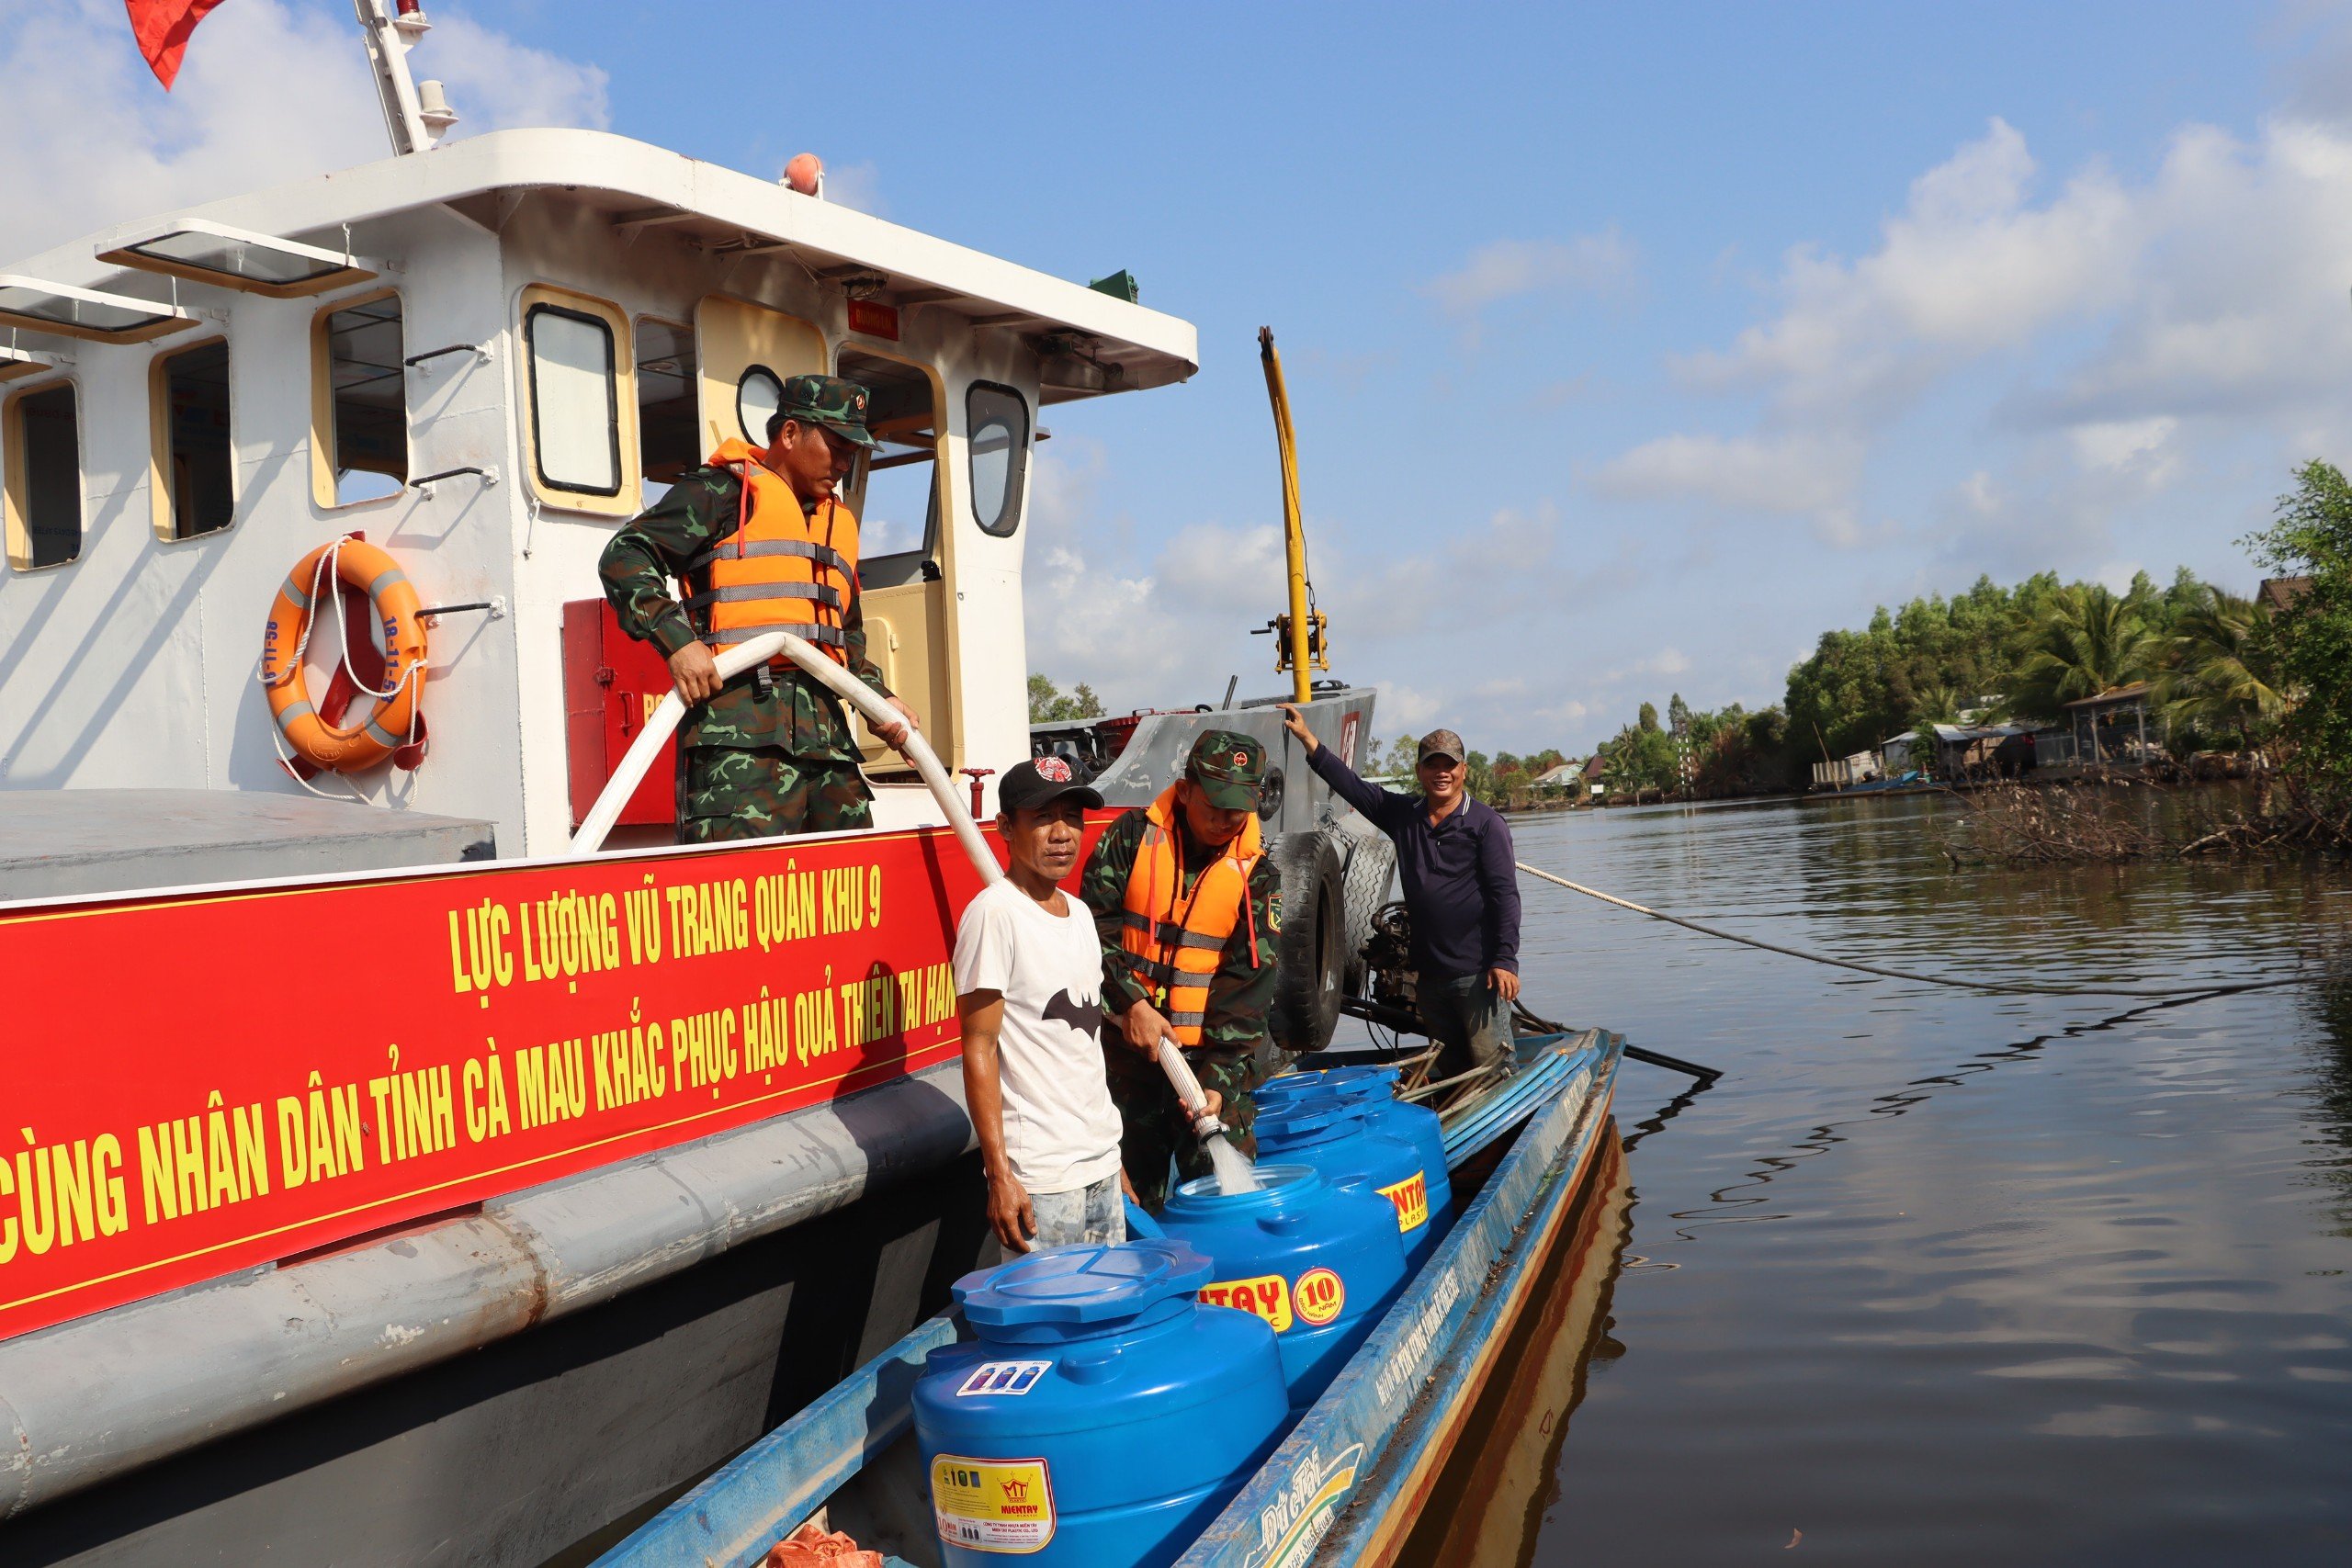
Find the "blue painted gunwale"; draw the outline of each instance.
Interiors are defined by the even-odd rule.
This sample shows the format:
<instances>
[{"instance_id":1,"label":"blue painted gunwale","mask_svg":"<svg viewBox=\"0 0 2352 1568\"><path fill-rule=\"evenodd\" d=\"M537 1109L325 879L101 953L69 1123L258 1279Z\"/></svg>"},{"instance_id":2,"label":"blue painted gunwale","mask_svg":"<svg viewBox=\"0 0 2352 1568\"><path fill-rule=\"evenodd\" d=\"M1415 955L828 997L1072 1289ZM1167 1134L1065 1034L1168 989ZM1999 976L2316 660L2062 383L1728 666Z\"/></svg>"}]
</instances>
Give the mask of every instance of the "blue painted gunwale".
<instances>
[{"instance_id":1,"label":"blue painted gunwale","mask_svg":"<svg viewBox=\"0 0 2352 1568\"><path fill-rule=\"evenodd\" d=\"M1587 1030L1540 1044L1510 1089L1455 1124L1485 1133L1506 1100L1530 1111L1528 1091L1540 1082L1551 1097L1364 1346L1257 1475L1180 1562L1179 1568L1268 1568L1310 1561L1316 1542L1351 1501L1359 1476L1380 1482L1356 1506L1346 1533L1381 1525L1374 1506L1425 1485L1453 1416L1476 1399L1478 1380L1453 1382L1442 1405L1409 1411L1430 1372L1475 1329L1498 1341L1532 1286L1531 1266L1580 1188L1610 1103L1623 1038ZM933 1318L712 1474L596 1561L592 1568L754 1568L769 1548L911 1428L911 1390L931 1350L969 1336L956 1318ZM1317 1485L1318 1507L1296 1509L1289 1550L1279 1558L1260 1549L1264 1509L1283 1500L1306 1461L1353 1450L1346 1484ZM1455 1165L1510 1128L1507 1121L1458 1152L1449 1128L1449 1165ZM1498 1258L1506 1267L1491 1284L1485 1276Z\"/></svg>"},{"instance_id":2,"label":"blue painted gunwale","mask_svg":"<svg viewBox=\"0 0 2352 1568\"><path fill-rule=\"evenodd\" d=\"M1616 1035L1587 1031L1551 1048L1553 1058L1581 1058L1504 1159L1381 1325L1254 1478L1183 1556L1176 1568L1295 1568L1311 1562L1374 1565L1390 1561L1451 1443L1454 1427L1479 1396L1487 1365L1534 1285L1534 1266L1582 1188L1610 1109L1623 1040Z\"/></svg>"}]
</instances>

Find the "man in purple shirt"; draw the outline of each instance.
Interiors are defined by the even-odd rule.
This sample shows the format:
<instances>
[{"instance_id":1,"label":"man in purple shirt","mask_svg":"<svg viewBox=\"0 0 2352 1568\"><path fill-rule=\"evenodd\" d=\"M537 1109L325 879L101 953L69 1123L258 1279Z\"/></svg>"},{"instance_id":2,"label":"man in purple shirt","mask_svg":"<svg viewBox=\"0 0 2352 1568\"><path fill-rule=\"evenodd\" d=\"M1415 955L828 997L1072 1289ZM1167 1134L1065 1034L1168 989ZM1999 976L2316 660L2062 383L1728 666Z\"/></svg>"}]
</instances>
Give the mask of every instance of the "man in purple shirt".
<instances>
[{"instance_id":1,"label":"man in purple shirt","mask_svg":"<svg viewBox=\"0 0 2352 1568\"><path fill-rule=\"evenodd\" d=\"M1521 911L1510 829L1498 813L1468 796L1465 750L1454 731L1435 729L1419 741L1418 797L1368 784L1310 732L1295 708L1283 704L1286 728L1301 741L1313 770L1338 794L1396 842L1424 1025L1443 1048L1438 1067L1442 1077L1488 1066L1505 1075L1517 1065L1511 1010L1520 989L1517 953Z\"/></svg>"}]
</instances>

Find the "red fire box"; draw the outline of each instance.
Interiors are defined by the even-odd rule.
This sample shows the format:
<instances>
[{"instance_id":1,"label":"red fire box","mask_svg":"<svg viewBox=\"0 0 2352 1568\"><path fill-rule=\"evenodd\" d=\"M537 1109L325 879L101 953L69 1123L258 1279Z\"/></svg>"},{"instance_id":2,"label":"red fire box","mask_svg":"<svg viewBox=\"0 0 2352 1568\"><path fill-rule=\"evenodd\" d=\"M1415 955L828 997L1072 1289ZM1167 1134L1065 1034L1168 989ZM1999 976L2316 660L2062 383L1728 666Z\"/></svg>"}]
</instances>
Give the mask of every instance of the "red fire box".
<instances>
[{"instance_id":1,"label":"red fire box","mask_svg":"<svg viewBox=\"0 0 2352 1568\"><path fill-rule=\"evenodd\" d=\"M659 702L674 688L666 661L656 647L623 634L609 602L600 598L564 604L561 625L570 801L574 827L582 821ZM617 825L671 825L674 820L676 742L667 742L621 811Z\"/></svg>"}]
</instances>

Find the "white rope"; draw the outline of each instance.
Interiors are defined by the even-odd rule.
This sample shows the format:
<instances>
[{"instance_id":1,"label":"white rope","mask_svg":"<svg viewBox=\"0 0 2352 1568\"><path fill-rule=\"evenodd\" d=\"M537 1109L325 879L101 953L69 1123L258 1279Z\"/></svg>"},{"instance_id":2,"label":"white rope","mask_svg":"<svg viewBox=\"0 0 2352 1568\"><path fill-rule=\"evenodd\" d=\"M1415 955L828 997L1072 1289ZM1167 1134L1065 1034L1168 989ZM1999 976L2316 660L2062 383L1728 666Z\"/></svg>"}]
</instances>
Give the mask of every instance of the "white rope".
<instances>
[{"instance_id":1,"label":"white rope","mask_svg":"<svg viewBox=\"0 0 2352 1568\"><path fill-rule=\"evenodd\" d=\"M399 698L410 682L422 677L426 662L413 661L390 689L380 691L361 681L351 663L347 617L339 573L339 551L350 540L347 535L335 540L318 558L311 588L311 607L289 660L274 682L264 669L257 677L265 686L275 687L296 678L305 670L311 635L324 617L316 607L323 586L331 582L334 589L333 602L338 626L338 662L356 691L374 698L380 707ZM312 786L295 767L275 721L271 732L274 746L291 775L309 792L322 798L339 799ZM414 748L422 717L422 692L412 706L406 745ZM361 804L375 804L338 770L320 769L336 776Z\"/></svg>"},{"instance_id":2,"label":"white rope","mask_svg":"<svg viewBox=\"0 0 2352 1568\"><path fill-rule=\"evenodd\" d=\"M302 788L320 798L341 802L340 797L321 790L311 784L296 765L296 760L289 754L274 723L271 731L273 744L288 773ZM344 784L355 800L363 805L375 805L345 774L331 770L318 770L327 773Z\"/></svg>"},{"instance_id":3,"label":"white rope","mask_svg":"<svg viewBox=\"0 0 2352 1568\"><path fill-rule=\"evenodd\" d=\"M1520 861L1517 870L1563 887L1626 910L1715 938L1818 964L1899 980L2000 994L2203 998L2304 984L2306 976L2301 974L2247 982L2221 982L2182 987L2151 987L2095 985L2054 986L1908 971L1843 959L1780 944L1658 910L1573 881Z\"/></svg>"}]
</instances>

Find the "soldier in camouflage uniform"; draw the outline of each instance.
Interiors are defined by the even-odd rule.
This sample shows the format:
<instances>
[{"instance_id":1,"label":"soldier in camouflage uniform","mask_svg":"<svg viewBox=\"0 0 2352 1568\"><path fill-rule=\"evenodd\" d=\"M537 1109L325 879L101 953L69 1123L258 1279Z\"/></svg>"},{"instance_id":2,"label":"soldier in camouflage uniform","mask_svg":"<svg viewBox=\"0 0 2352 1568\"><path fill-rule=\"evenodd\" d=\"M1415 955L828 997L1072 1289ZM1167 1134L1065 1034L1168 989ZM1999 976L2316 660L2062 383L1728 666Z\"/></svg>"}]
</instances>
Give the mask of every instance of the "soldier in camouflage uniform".
<instances>
[{"instance_id":1,"label":"soldier in camouflage uniform","mask_svg":"<svg viewBox=\"0 0 2352 1568\"><path fill-rule=\"evenodd\" d=\"M602 554L598 572L624 632L662 649L688 712L678 731L677 829L680 842L698 843L863 828L871 824L871 793L859 769L859 753L838 697L797 669L751 671L722 683L717 676L707 624L699 624L679 602L677 582L689 565L735 532L741 516L743 480L716 463L684 473L662 500L615 535ZM756 459L785 482L808 515L832 497L859 447L876 445L865 426L867 389L835 377L797 376L788 379ZM899 746L914 722L913 711L889 693L867 651L853 560L851 591L839 618L847 669L897 707L905 724L876 732L888 745Z\"/></svg>"},{"instance_id":2,"label":"soldier in camouflage uniform","mask_svg":"<svg viewBox=\"0 0 2352 1568\"><path fill-rule=\"evenodd\" d=\"M1102 834L1082 874L1080 893L1097 919L1104 958L1102 1001L1107 1076L1123 1119L1122 1164L1139 1203L1157 1213L1166 1201L1170 1156L1182 1179L1210 1174L1211 1165L1155 1057L1158 1041L1169 1029L1164 1014L1167 988L1121 938L1128 924L1125 905L1148 825L1147 810L1126 811ZM1222 1095L1221 1117L1240 1150L1254 1156L1254 1089L1265 1077L1272 1053L1267 1025L1276 987L1281 920L1280 877L1271 855L1261 855L1247 880L1247 909L1226 941L1208 987L1199 1045L1185 1048L1184 1057L1204 1089ZM1181 899L1193 897L1203 874L1255 814L1267 765L1259 742L1235 732L1210 730L1197 739L1176 793L1182 808Z\"/></svg>"}]
</instances>

